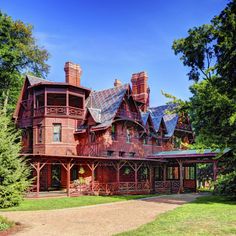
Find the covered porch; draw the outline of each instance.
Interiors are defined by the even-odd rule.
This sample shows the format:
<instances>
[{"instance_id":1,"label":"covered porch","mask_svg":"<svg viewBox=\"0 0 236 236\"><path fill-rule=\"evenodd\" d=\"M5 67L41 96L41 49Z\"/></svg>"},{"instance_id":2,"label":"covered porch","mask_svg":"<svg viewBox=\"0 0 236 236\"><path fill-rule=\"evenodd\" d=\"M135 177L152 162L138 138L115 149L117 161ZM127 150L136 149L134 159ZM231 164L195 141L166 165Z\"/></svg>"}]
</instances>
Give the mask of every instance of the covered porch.
<instances>
[{"instance_id":1,"label":"covered porch","mask_svg":"<svg viewBox=\"0 0 236 236\"><path fill-rule=\"evenodd\" d=\"M206 149L201 151L197 150L185 150L167 151L159 152L148 157L148 159L165 161L168 163L163 163L160 167L155 168L154 187L155 192L162 193L179 193L197 191L197 164L212 163L213 182L216 180L219 167L218 165L219 161L216 157L221 154L223 155L227 150L223 152L219 150L213 151L209 149Z\"/></svg>"},{"instance_id":2,"label":"covered porch","mask_svg":"<svg viewBox=\"0 0 236 236\"><path fill-rule=\"evenodd\" d=\"M61 193L66 193L67 196L88 195L111 195L115 194L119 195L128 194L147 194L154 191L154 167L160 165L162 161L160 160L149 160L142 158L122 158L114 157L110 158L104 157L59 156L41 155L37 154L33 155L32 154L27 157L28 161L32 168L32 177L35 177L34 182L32 186L27 193L27 196L36 197L40 197L47 194L41 194L42 192L46 193L53 192L56 190Z\"/></svg>"}]
</instances>

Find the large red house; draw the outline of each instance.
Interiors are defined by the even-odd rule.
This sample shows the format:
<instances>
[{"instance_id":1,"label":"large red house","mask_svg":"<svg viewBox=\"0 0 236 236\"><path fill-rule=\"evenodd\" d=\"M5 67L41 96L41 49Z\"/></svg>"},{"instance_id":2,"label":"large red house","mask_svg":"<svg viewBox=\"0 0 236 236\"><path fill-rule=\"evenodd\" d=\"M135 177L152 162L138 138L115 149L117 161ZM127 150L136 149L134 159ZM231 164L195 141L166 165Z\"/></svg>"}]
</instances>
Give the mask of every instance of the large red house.
<instances>
[{"instance_id":1,"label":"large red house","mask_svg":"<svg viewBox=\"0 0 236 236\"><path fill-rule=\"evenodd\" d=\"M194 137L187 114L180 115L173 113L174 105L166 105L155 107L149 107L150 88L148 86L148 78L145 72L133 74L131 78L131 84L122 84L119 80L115 80L114 87L97 92L81 86L81 67L68 61L65 65L65 83L53 82L27 75L21 93L14 115L15 122L22 131L22 156L25 156L33 168L32 175L36 176L35 189L38 197L39 191L61 189L66 188L68 196L72 194L124 194L158 192L179 192L196 189L196 162L214 162L214 177L216 173L216 161L212 159L216 154L209 151L199 153L193 150L187 150L188 144L193 142Z\"/></svg>"}]
</instances>

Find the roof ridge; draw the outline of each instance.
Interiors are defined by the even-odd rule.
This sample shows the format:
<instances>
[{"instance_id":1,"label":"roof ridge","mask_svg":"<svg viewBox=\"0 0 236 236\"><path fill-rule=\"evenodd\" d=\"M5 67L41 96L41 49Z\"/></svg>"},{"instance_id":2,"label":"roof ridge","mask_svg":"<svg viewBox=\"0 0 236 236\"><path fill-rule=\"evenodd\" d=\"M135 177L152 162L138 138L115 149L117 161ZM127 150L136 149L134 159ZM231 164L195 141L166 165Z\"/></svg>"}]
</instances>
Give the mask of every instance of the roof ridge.
<instances>
[{"instance_id":1,"label":"roof ridge","mask_svg":"<svg viewBox=\"0 0 236 236\"><path fill-rule=\"evenodd\" d=\"M105 89L99 90L95 91L97 90L93 90L92 93L95 93L102 92L115 89L124 88L127 86L129 86L129 83L127 83L122 85L121 85L117 87L113 87Z\"/></svg>"}]
</instances>

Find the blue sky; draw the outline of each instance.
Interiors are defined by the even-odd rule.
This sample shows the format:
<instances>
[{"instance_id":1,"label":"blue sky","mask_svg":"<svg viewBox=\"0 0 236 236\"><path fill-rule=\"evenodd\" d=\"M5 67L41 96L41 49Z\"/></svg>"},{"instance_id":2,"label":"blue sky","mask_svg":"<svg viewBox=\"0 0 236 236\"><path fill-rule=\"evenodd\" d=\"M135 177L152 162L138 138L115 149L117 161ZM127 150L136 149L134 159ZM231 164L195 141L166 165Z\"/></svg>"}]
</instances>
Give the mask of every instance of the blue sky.
<instances>
[{"instance_id":1,"label":"blue sky","mask_svg":"<svg viewBox=\"0 0 236 236\"><path fill-rule=\"evenodd\" d=\"M81 65L83 71L82 80L82 85L95 90L112 87L115 79L119 79L124 83L128 83L132 73L146 71L149 76L149 85L151 89L151 105L162 105L167 101L161 93L161 89L183 99L187 99L191 95L188 88L191 84L186 76L188 69L184 67L171 48L173 40L186 36L189 28L207 23L226 6L228 0L171 0L103 0L42 0L38 1L26 0L0 0L0 9L15 19L19 19L34 26L34 33L39 45L44 46L49 52L51 57L48 63L51 68L48 78L53 81L64 81L64 63L69 60Z\"/></svg>"}]
</instances>

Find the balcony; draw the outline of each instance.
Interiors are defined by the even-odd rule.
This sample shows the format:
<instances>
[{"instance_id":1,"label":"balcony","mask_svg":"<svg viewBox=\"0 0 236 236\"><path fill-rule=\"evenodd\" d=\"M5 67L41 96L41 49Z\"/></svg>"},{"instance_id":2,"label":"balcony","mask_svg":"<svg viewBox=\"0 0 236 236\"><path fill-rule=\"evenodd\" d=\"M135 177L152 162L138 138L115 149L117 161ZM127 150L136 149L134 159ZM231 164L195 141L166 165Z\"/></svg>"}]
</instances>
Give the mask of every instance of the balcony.
<instances>
[{"instance_id":1,"label":"balcony","mask_svg":"<svg viewBox=\"0 0 236 236\"><path fill-rule=\"evenodd\" d=\"M42 107L36 108L34 110L34 117L43 116L68 116L75 117L81 119L85 118L84 117L84 109L68 106L46 106Z\"/></svg>"},{"instance_id":2,"label":"balcony","mask_svg":"<svg viewBox=\"0 0 236 236\"><path fill-rule=\"evenodd\" d=\"M178 123L176 127L176 129L188 131L189 131L193 130L191 129L191 125L189 124L182 123Z\"/></svg>"},{"instance_id":3,"label":"balcony","mask_svg":"<svg viewBox=\"0 0 236 236\"><path fill-rule=\"evenodd\" d=\"M117 114L118 117L126 119L128 119L126 118L131 119L136 121L140 121L140 116L137 112L133 112L122 109L120 109Z\"/></svg>"}]
</instances>

